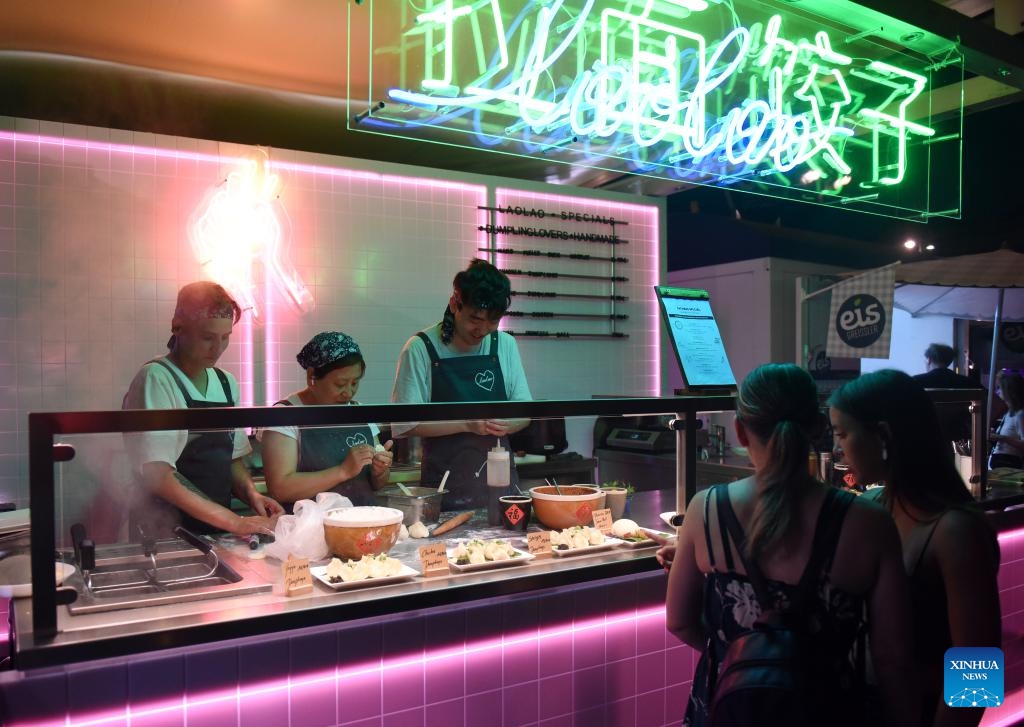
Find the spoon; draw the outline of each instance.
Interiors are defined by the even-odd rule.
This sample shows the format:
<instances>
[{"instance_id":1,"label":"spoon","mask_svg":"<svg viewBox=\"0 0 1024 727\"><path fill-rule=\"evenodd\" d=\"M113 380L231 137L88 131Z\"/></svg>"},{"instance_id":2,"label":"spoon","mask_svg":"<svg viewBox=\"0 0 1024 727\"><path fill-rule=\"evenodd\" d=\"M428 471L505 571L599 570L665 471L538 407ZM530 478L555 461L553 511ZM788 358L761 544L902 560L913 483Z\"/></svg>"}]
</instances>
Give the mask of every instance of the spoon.
<instances>
[{"instance_id":1,"label":"spoon","mask_svg":"<svg viewBox=\"0 0 1024 727\"><path fill-rule=\"evenodd\" d=\"M554 478L545 478L545 482L546 482L550 485L555 488L556 492L559 496L562 496L560 489L556 482Z\"/></svg>"},{"instance_id":2,"label":"spoon","mask_svg":"<svg viewBox=\"0 0 1024 727\"><path fill-rule=\"evenodd\" d=\"M439 485L437 490L438 494L442 493L444 490L445 484L447 480L451 470L446 470Z\"/></svg>"}]
</instances>

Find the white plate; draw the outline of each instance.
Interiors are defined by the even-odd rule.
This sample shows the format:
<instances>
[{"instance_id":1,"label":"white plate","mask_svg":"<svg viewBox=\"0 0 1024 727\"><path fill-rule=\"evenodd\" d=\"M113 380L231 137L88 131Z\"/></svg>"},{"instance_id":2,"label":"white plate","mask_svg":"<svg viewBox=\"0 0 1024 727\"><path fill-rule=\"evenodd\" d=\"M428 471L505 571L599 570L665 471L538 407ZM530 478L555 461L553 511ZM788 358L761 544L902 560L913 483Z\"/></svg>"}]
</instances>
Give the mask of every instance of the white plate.
<instances>
[{"instance_id":1,"label":"white plate","mask_svg":"<svg viewBox=\"0 0 1024 727\"><path fill-rule=\"evenodd\" d=\"M625 547L636 549L641 548L659 546L658 542L650 538L645 538L645 539L637 541L626 539L621 539ZM664 538L674 539L675 535L671 533L661 531L657 531L644 528L643 530L647 532L651 532Z\"/></svg>"},{"instance_id":2,"label":"white plate","mask_svg":"<svg viewBox=\"0 0 1024 727\"><path fill-rule=\"evenodd\" d=\"M507 566L520 565L536 557L528 552L513 548L511 549L518 555L507 560L487 561L483 563L473 564L459 564L451 557L455 550L454 548L448 548L448 562L451 568L460 572L469 572Z\"/></svg>"},{"instance_id":3,"label":"white plate","mask_svg":"<svg viewBox=\"0 0 1024 727\"><path fill-rule=\"evenodd\" d=\"M672 523L672 519L678 514L674 511L670 511L659 514L661 519L665 523L670 527L677 527Z\"/></svg>"},{"instance_id":4,"label":"white plate","mask_svg":"<svg viewBox=\"0 0 1024 727\"><path fill-rule=\"evenodd\" d=\"M598 545L592 545L580 548L560 549L556 547L552 546L552 553L556 556L562 557L580 555L592 553L610 549L625 542L625 541L610 536L606 536L604 542Z\"/></svg>"},{"instance_id":5,"label":"white plate","mask_svg":"<svg viewBox=\"0 0 1024 727\"><path fill-rule=\"evenodd\" d=\"M14 555L0 561L0 597L15 598L32 596L31 571L31 563L29 555ZM60 586L65 579L77 571L74 565L56 561L55 566L56 585Z\"/></svg>"},{"instance_id":6,"label":"white plate","mask_svg":"<svg viewBox=\"0 0 1024 727\"><path fill-rule=\"evenodd\" d=\"M311 575L329 588L336 590L346 590L367 587L373 587L395 583L408 580L421 574L418 571L402 563L401 569L397 575L377 578L370 578L354 581L345 581L331 582L326 575L327 566L314 566L310 568Z\"/></svg>"}]
</instances>

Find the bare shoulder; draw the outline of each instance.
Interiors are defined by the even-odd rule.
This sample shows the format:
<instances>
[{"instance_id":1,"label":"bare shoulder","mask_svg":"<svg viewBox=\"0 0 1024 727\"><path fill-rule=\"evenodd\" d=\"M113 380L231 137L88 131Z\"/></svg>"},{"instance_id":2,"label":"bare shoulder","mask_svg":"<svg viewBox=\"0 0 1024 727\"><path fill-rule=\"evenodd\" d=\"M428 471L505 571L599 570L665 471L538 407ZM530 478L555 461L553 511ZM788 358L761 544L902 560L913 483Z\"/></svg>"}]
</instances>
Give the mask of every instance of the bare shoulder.
<instances>
[{"instance_id":1,"label":"bare shoulder","mask_svg":"<svg viewBox=\"0 0 1024 727\"><path fill-rule=\"evenodd\" d=\"M882 503L872 498L860 496L852 502L848 511L846 522L851 536L855 537L862 547L869 546L881 547L886 540L894 537L898 537L895 524L891 515Z\"/></svg>"},{"instance_id":2,"label":"bare shoulder","mask_svg":"<svg viewBox=\"0 0 1024 727\"><path fill-rule=\"evenodd\" d=\"M936 526L933 538L935 552L940 559L968 559L974 563L983 558L998 565L999 555L999 547L995 531L981 513L962 508L952 508L943 514Z\"/></svg>"}]
</instances>

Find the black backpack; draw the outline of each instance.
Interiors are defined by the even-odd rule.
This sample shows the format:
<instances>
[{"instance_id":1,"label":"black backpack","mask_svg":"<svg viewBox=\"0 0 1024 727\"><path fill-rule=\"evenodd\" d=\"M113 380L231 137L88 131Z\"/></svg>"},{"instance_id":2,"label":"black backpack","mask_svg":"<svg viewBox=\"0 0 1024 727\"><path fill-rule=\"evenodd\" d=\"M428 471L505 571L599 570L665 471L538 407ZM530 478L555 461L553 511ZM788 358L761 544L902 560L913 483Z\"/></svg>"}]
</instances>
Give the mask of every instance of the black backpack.
<instances>
[{"instance_id":1,"label":"black backpack","mask_svg":"<svg viewBox=\"0 0 1024 727\"><path fill-rule=\"evenodd\" d=\"M771 723L793 727L856 722L856 709L846 705L839 681L839 661L847 658L818 633L807 605L816 598L817 585L824 566L830 566L845 514L855 496L830 487L820 511L814 535L811 555L799 582L797 594L787 608L763 611L750 630L737 636L727 647L717 671L711 663L710 716L711 727L733 727ZM724 487L717 487L718 516L735 543L758 601L763 606L771 602L764 577L757 565L745 558L746 539Z\"/></svg>"}]
</instances>

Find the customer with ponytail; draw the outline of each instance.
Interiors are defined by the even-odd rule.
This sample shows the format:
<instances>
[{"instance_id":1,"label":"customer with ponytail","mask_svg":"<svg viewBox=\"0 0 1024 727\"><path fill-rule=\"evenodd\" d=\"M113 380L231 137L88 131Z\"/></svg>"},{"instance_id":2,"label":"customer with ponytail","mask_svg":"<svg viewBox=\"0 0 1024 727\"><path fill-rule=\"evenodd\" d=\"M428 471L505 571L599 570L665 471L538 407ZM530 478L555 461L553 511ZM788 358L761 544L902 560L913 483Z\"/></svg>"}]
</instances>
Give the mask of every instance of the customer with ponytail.
<instances>
[{"instance_id":1,"label":"customer with ponytail","mask_svg":"<svg viewBox=\"0 0 1024 727\"><path fill-rule=\"evenodd\" d=\"M784 609L799 596L798 584L807 564L816 553L822 562L818 573L810 573L813 593L803 606L816 630L812 638L822 647L813 651L828 682L838 685L838 696L821 716L820 724L855 724L862 699L855 646L865 628L871 637L873 667L879 678L887 723L902 724L912 718L912 706L900 690L908 663L908 601L897 532L883 509L816 481L807 471L808 452L824 426L813 379L803 370L793 365L763 364L748 375L739 390L735 428L739 442L746 446L756 474L745 479L697 493L689 504L674 552L660 552L671 563L665 614L669 630L681 640L701 652L685 717L684 725L708 725L721 663L731 641L752 629L762 612ZM725 525L733 516L739 525L740 539L731 536ZM756 588L744 563L752 564L763 587ZM816 534L819 522L831 522ZM759 603L758 592L764 592L766 603Z\"/></svg>"}]
</instances>

